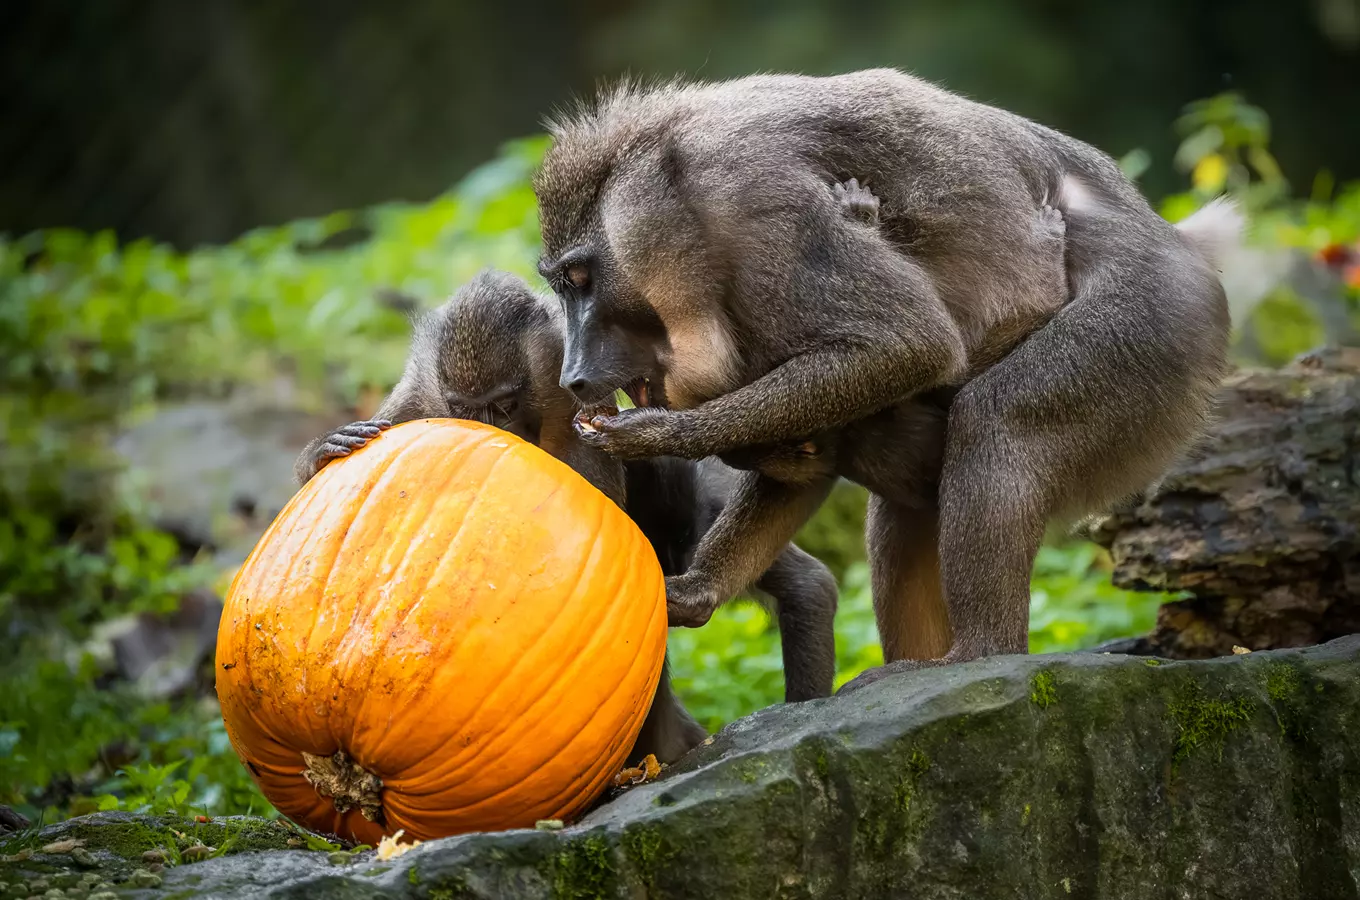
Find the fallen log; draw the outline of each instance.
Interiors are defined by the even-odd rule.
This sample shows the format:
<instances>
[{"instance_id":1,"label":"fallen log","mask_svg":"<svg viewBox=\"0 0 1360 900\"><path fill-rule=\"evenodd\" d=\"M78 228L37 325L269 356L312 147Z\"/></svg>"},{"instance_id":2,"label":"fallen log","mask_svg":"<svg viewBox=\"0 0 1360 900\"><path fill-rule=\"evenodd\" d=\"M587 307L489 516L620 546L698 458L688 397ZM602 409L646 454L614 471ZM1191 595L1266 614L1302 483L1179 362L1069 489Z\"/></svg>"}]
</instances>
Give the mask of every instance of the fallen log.
<instances>
[{"instance_id":1,"label":"fallen log","mask_svg":"<svg viewBox=\"0 0 1360 900\"><path fill-rule=\"evenodd\" d=\"M1114 561L1113 583L1129 589L1188 592L1188 598L1163 605L1153 634L1100 648L1178 658L1202 658L1232 653L1234 646L1257 649L1307 646L1360 631L1360 394L1360 349L1342 348L1311 352L1282 369L1242 371L1225 380L1215 421L1202 442L1138 505L1122 509L1090 525L1087 535L1108 548Z\"/></svg>"}]
</instances>

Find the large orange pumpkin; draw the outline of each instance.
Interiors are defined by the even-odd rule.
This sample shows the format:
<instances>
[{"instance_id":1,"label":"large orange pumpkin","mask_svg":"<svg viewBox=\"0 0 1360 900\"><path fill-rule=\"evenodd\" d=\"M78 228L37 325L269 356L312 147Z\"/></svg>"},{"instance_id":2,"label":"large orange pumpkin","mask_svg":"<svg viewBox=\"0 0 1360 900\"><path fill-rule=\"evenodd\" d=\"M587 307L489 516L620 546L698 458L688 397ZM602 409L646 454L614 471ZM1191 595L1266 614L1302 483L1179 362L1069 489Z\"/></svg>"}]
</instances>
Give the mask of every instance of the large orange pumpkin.
<instances>
[{"instance_id":1,"label":"large orange pumpkin","mask_svg":"<svg viewBox=\"0 0 1360 900\"><path fill-rule=\"evenodd\" d=\"M664 580L651 547L626 514L567 466L530 444L488 426L446 418L396 425L353 455L327 465L281 512L240 569L226 598L217 644L217 689L229 738L266 797L284 814L308 827L369 843L400 829L419 840L476 830L530 827L541 818L571 819L600 794L620 767L640 728L662 665L666 636Z\"/></svg>"}]
</instances>

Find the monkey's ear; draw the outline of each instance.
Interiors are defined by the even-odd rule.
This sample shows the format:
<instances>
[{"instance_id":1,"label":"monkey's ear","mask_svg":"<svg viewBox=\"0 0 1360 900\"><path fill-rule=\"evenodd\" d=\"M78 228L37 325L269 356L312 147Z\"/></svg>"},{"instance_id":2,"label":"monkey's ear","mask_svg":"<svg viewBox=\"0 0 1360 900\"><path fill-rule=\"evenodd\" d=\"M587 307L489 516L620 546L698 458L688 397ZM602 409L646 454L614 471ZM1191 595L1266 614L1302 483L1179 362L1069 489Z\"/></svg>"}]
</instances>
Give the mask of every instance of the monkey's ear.
<instances>
[{"instance_id":1,"label":"monkey's ear","mask_svg":"<svg viewBox=\"0 0 1360 900\"><path fill-rule=\"evenodd\" d=\"M671 186L678 186L684 181L687 161L679 144L672 133L666 132L659 137L657 150L658 154L659 168L663 176Z\"/></svg>"}]
</instances>

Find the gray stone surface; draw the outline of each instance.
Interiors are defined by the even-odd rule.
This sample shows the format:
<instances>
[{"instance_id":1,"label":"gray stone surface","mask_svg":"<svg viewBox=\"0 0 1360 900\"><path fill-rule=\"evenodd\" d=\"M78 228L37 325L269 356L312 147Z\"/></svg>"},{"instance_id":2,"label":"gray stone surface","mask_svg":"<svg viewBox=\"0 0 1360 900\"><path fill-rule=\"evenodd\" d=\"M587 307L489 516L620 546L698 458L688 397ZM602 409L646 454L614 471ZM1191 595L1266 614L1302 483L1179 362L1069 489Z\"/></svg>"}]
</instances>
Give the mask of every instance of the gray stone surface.
<instances>
[{"instance_id":1,"label":"gray stone surface","mask_svg":"<svg viewBox=\"0 0 1360 900\"><path fill-rule=\"evenodd\" d=\"M282 826L238 819L247 837L230 856L165 869L158 888L122 891L144 898L724 898L1071 898L1356 898L1360 877L1360 637L1346 637L1320 647L1182 662L1098 654L1007 657L895 676L839 698L768 709L733 724L653 784L636 787L563 832L521 831L431 841L385 864L367 852L341 864L322 851L250 851L288 837ZM0 843L0 854L74 835L84 836L111 878L128 878L129 867L101 845L101 837L147 823L107 818L78 820ZM37 852L24 861L0 863L0 882L32 878L37 867L80 869Z\"/></svg>"},{"instance_id":2,"label":"gray stone surface","mask_svg":"<svg viewBox=\"0 0 1360 900\"><path fill-rule=\"evenodd\" d=\"M211 542L221 565L235 565L243 560L262 532L296 491L292 470L297 455L311 438L342 423L343 415L322 416L306 410L289 378L281 377L263 385L238 387L228 398L191 400L160 406L152 416L120 434L113 446L129 467L127 475L134 489L151 503L158 523L189 543Z\"/></svg>"}]
</instances>

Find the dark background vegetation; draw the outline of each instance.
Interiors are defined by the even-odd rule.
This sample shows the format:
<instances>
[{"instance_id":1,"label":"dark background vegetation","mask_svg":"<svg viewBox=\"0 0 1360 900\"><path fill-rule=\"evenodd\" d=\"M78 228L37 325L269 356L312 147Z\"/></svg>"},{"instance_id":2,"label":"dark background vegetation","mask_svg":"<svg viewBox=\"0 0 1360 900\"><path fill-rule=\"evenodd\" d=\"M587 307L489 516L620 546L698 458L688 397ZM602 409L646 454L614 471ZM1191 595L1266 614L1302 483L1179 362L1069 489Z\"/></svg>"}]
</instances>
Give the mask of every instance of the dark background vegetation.
<instances>
[{"instance_id":1,"label":"dark background vegetation","mask_svg":"<svg viewBox=\"0 0 1360 900\"><path fill-rule=\"evenodd\" d=\"M769 70L823 73L896 65L1089 140L1117 157L1164 215L1175 220L1225 190L1237 196L1253 220L1249 246L1227 266L1239 362L1274 365L1325 340L1354 340L1360 281L1360 0L1114 2L975 0L904 2L616 0L463 2L10 2L0 4L0 693L0 803L48 820L100 808L269 811L228 744L211 685L216 602L245 551L291 492L291 458L314 433L367 415L400 373L409 327L394 291L429 306L487 264L533 276L538 224L529 179L544 147L540 118L605 76L686 74L715 79ZM669 644L680 695L712 728L783 697L778 638L762 610L735 604L702 629L676 629ZM1032 578L1031 651L1074 649L1149 630L1165 597L1112 589L1105 555L1090 544L1058 536L1042 549ZM839 681L880 661L861 542L864 492L844 485L798 539L835 569L842 587L836 637Z\"/></svg>"},{"instance_id":2,"label":"dark background vegetation","mask_svg":"<svg viewBox=\"0 0 1360 900\"><path fill-rule=\"evenodd\" d=\"M228 240L248 228L394 199L423 200L443 190L508 139L534 133L550 108L625 72L720 79L767 70L820 74L874 66L900 66L985 102L1001 105L1091 142L1117 156L1141 146L1152 155L1145 182L1154 196L1173 190L1175 134L1167 127L1187 101L1232 89L1269 111L1277 129L1273 148L1286 176L1303 185L1324 167L1344 181L1360 174L1360 11L1353 0L938 0L843 2L824 0L504 0L492 4L435 0L303 2L11 0L0 6L0 75L7 86L0 150L0 228L18 231L55 225L115 229L123 237L153 236L180 246Z\"/></svg>"}]
</instances>

